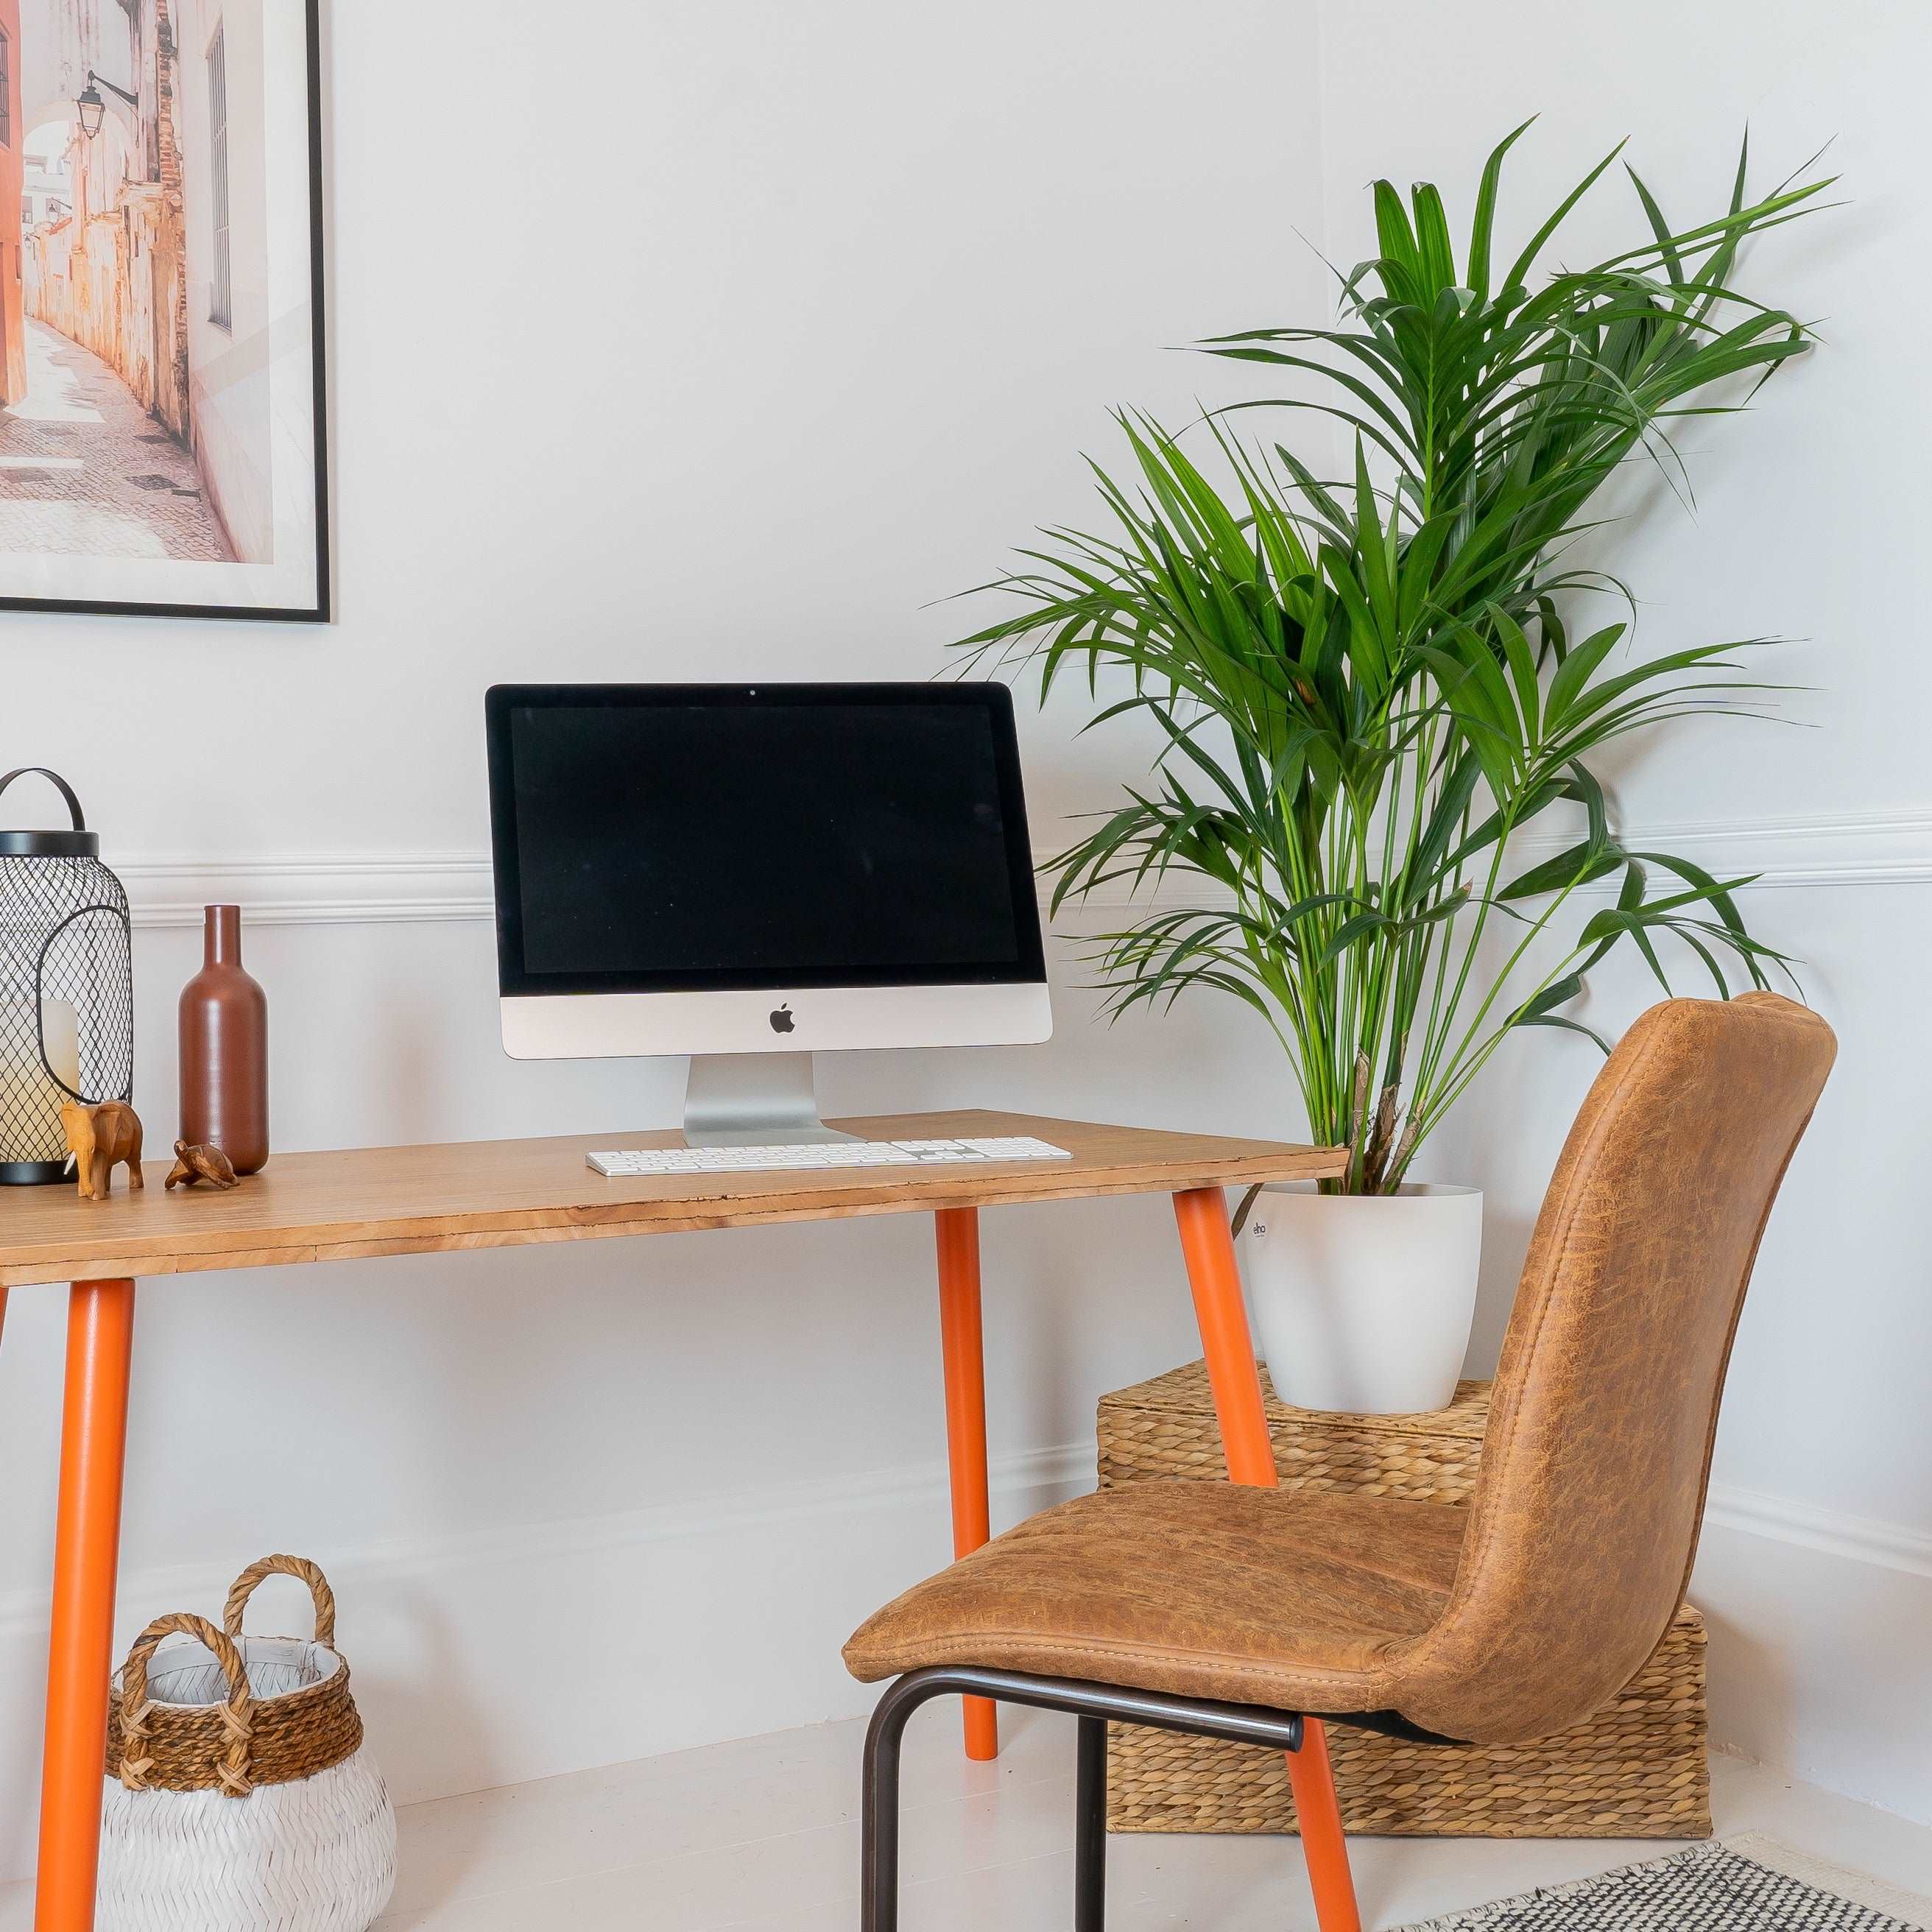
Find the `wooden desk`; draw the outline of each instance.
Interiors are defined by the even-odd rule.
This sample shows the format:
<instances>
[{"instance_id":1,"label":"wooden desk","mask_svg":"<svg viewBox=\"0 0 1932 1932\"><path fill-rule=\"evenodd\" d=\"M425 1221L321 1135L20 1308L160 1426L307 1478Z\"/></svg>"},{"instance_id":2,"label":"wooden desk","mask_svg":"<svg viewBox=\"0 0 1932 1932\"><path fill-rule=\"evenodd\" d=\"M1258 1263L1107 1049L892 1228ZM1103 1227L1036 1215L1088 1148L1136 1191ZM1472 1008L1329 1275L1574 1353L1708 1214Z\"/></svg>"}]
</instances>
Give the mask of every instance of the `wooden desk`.
<instances>
[{"instance_id":1,"label":"wooden desk","mask_svg":"<svg viewBox=\"0 0 1932 1932\"><path fill-rule=\"evenodd\" d=\"M988 1536L977 1211L982 1207L1154 1192L1171 1193L1234 1478L1270 1483L1274 1468L1222 1191L1227 1186L1340 1174L1344 1156L1335 1150L970 1111L840 1122L868 1139L1030 1134L1071 1151L1071 1161L604 1179L584 1165L588 1148L675 1146L675 1133L633 1134L284 1155L232 1192L162 1190L166 1162L148 1163L146 1190L90 1203L69 1188L8 1190L0 1201L0 1319L8 1288L57 1281L70 1284L35 1932L91 1932L93 1924L136 1280L178 1274L915 1211L934 1214L955 1546L963 1555ZM989 1758L998 1748L991 1706L974 1705L965 1716L969 1753Z\"/></svg>"}]
</instances>

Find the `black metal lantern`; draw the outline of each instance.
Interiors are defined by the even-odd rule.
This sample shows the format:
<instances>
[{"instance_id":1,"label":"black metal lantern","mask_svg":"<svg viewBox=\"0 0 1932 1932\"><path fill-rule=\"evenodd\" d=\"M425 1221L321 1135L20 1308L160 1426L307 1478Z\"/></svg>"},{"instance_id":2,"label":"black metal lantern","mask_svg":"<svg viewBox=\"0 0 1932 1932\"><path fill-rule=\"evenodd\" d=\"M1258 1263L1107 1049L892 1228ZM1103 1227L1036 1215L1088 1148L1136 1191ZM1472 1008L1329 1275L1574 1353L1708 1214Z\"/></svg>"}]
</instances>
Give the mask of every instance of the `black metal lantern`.
<instances>
[{"instance_id":1,"label":"black metal lantern","mask_svg":"<svg viewBox=\"0 0 1932 1932\"><path fill-rule=\"evenodd\" d=\"M85 88L76 100L78 120L84 136L91 141L99 134L104 121L106 100L99 89L104 86L132 108L139 110L138 95L89 70Z\"/></svg>"},{"instance_id":2,"label":"black metal lantern","mask_svg":"<svg viewBox=\"0 0 1932 1932\"><path fill-rule=\"evenodd\" d=\"M68 1100L130 1100L132 1090L133 1010L130 923L126 892L118 878L100 862L98 835L86 830L81 806L70 785L46 767L17 769L0 778L0 792L30 772L49 778L70 809L71 830L0 830L0 1184L36 1184L63 1179L68 1152L58 1110Z\"/></svg>"}]
</instances>

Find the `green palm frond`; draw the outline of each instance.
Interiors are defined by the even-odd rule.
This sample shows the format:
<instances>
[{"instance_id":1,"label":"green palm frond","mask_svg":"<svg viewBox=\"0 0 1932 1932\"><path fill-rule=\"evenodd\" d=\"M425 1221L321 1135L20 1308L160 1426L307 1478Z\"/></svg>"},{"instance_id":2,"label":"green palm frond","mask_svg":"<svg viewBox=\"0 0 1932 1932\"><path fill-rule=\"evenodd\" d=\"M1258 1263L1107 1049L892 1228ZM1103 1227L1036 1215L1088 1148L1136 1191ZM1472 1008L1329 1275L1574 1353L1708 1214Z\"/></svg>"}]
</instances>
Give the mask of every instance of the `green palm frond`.
<instances>
[{"instance_id":1,"label":"green palm frond","mask_svg":"<svg viewBox=\"0 0 1932 1932\"><path fill-rule=\"evenodd\" d=\"M1630 464L1646 463L1687 502L1690 482L1670 434L1679 418L1730 413L1814 340L1805 323L1734 286L1742 244L1820 205L1825 179L1749 200L1742 158L1723 213L1678 230L1631 171L1647 238L1590 267L1538 270L1562 221L1620 158L1606 155L1498 274L1492 250L1504 162L1520 127L1489 158L1460 262L1438 190L1374 185L1378 253L1340 278L1342 312L1334 326L1253 328L1200 345L1214 356L1282 370L1298 388L1209 413L1182 437L1143 413L1118 414L1127 464L1091 470L1107 520L1100 531L1048 530L994 586L1018 607L959 642L969 663L1031 668L1044 695L1071 669L1098 695L1102 670L1127 674L1126 695L1097 710L1095 726L1129 713L1153 719L1166 741L1153 780L1052 862L1054 910L1102 889L1130 894L1189 876L1212 890L1211 903L1159 911L1097 941L1093 961L1114 1014L1208 988L1260 1011L1281 1039L1317 1136L1351 1148L1350 1192L1393 1190L1420 1144L1514 1027L1581 1025L1564 1012L1610 950L1628 944L1667 986L1662 940L1696 958L1721 994L1784 964L1747 932L1726 882L1681 859L1623 848L1589 761L1628 735L1706 712L1750 710L1765 687L1742 674L1756 639L1629 661L1622 623L1571 641L1562 610L1586 592L1622 587L1568 562L1598 492ZM1256 441L1246 428L1271 410L1292 425L1316 412L1343 432L1350 474L1326 479L1284 440ZM1511 841L1548 811L1584 821L1580 838L1510 875ZM1616 898L1564 928L1573 897L1616 878Z\"/></svg>"}]
</instances>

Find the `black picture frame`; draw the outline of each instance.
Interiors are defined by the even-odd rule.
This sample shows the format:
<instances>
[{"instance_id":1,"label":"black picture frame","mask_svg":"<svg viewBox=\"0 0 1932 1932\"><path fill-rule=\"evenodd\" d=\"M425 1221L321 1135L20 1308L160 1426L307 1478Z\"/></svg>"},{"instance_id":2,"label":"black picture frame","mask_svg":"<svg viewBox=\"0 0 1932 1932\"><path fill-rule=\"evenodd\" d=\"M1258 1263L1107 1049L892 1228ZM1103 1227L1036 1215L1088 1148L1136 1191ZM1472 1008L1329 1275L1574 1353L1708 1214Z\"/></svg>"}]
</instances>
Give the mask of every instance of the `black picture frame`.
<instances>
[{"instance_id":1,"label":"black picture frame","mask_svg":"<svg viewBox=\"0 0 1932 1932\"><path fill-rule=\"evenodd\" d=\"M312 360L314 596L311 604L250 604L170 600L16 596L0 592L0 611L220 620L256 623L328 624L334 614L331 524L323 120L320 0L293 0L302 7L305 50L308 178L305 206L309 230L308 263Z\"/></svg>"}]
</instances>

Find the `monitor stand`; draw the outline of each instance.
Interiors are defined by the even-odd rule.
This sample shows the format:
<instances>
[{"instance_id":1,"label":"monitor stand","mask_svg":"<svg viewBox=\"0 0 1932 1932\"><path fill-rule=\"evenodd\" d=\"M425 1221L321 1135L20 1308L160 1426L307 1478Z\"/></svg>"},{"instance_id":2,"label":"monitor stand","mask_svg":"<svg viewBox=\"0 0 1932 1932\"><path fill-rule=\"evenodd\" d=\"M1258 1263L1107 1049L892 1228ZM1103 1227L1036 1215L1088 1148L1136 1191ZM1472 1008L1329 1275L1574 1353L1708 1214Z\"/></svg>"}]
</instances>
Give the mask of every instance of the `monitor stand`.
<instances>
[{"instance_id":1,"label":"monitor stand","mask_svg":"<svg viewBox=\"0 0 1932 1932\"><path fill-rule=\"evenodd\" d=\"M690 1060L684 1114L684 1139L692 1148L848 1142L858 1138L826 1126L817 1108L813 1055L808 1052L768 1054L692 1055Z\"/></svg>"}]
</instances>

